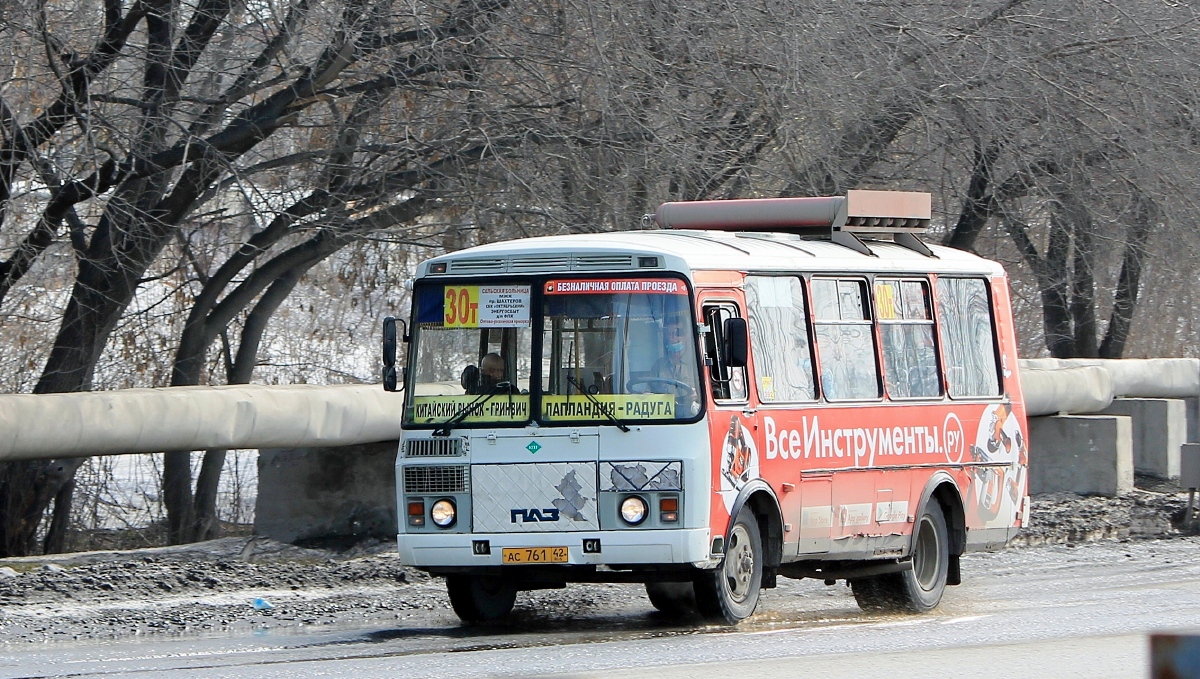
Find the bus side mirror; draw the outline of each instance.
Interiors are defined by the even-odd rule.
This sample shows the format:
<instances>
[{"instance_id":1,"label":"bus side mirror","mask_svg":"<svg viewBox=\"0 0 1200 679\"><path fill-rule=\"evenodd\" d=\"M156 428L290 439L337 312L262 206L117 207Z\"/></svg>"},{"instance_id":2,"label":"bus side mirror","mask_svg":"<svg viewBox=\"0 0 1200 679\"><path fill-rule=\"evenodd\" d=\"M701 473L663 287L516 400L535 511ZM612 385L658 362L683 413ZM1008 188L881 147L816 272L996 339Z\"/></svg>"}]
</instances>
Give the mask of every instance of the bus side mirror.
<instances>
[{"instance_id":1,"label":"bus side mirror","mask_svg":"<svg viewBox=\"0 0 1200 679\"><path fill-rule=\"evenodd\" d=\"M406 337L406 328L403 322L389 316L384 319L383 324L382 352L383 356L383 371L382 375L384 390L397 391L398 374L396 366L396 358L398 337Z\"/></svg>"},{"instance_id":2,"label":"bus side mirror","mask_svg":"<svg viewBox=\"0 0 1200 679\"><path fill-rule=\"evenodd\" d=\"M734 317L725 320L723 329L725 361L727 367L743 367L747 365L748 349L748 332L746 319Z\"/></svg>"}]
</instances>

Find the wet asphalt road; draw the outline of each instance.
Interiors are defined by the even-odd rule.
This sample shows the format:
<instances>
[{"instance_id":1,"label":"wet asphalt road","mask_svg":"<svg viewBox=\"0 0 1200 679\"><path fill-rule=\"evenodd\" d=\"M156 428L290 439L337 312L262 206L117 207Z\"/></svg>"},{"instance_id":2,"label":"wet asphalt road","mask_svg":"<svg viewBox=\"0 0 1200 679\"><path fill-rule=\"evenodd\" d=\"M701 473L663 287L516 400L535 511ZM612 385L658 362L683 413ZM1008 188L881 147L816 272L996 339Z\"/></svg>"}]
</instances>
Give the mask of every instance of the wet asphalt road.
<instances>
[{"instance_id":1,"label":"wet asphalt road","mask_svg":"<svg viewBox=\"0 0 1200 679\"><path fill-rule=\"evenodd\" d=\"M616 586L616 604L575 613L542 612L525 605L507 624L477 628L462 628L448 611L429 613L378 628L279 634L249 634L239 637L159 639L136 642L0 646L0 676L157 677L452 677L553 675L623 677L835 676L840 677L1148 677L1146 637L1150 632L1200 630L1200 538L1025 549L963 558L964 585L948 589L941 608L923 616L861 614L846 587L780 579L781 587L765 593L756 617L734 630L667 620L652 611L639 586Z\"/></svg>"}]
</instances>

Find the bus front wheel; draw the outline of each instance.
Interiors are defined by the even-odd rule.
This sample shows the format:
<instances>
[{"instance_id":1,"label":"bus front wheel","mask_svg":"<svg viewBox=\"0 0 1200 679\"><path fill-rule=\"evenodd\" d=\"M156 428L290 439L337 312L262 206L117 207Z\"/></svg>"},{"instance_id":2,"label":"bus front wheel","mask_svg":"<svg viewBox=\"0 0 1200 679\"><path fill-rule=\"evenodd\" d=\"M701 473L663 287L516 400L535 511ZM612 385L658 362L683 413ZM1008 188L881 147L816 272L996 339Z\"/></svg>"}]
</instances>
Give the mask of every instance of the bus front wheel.
<instances>
[{"instance_id":1,"label":"bus front wheel","mask_svg":"<svg viewBox=\"0 0 1200 679\"><path fill-rule=\"evenodd\" d=\"M763 550L761 534L757 520L748 507L743 507L735 519L726 542L724 559L717 569L704 572L695 579L693 585L697 607L702 616L710 620L733 625L753 614L759 600L763 571Z\"/></svg>"},{"instance_id":2,"label":"bus front wheel","mask_svg":"<svg viewBox=\"0 0 1200 679\"><path fill-rule=\"evenodd\" d=\"M926 612L936 607L939 603L946 585L949 560L949 542L948 531L943 511L937 501L931 499L922 513L916 528L917 533L912 552L912 569L908 571L852 580L850 584L857 603L865 611L891 612L895 611Z\"/></svg>"},{"instance_id":3,"label":"bus front wheel","mask_svg":"<svg viewBox=\"0 0 1200 679\"><path fill-rule=\"evenodd\" d=\"M514 606L517 589L513 584L498 578L466 575L451 575L446 578L447 591L453 610L465 622L486 622L501 618L509 614Z\"/></svg>"}]
</instances>

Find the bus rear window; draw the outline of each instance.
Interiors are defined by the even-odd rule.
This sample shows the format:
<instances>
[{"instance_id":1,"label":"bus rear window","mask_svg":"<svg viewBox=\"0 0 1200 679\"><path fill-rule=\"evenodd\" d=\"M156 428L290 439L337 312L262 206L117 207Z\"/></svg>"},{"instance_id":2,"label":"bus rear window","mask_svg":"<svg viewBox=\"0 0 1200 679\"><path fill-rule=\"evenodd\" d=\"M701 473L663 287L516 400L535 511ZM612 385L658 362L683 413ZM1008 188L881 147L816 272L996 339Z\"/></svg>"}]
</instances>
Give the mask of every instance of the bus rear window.
<instances>
[{"instance_id":1,"label":"bus rear window","mask_svg":"<svg viewBox=\"0 0 1200 679\"><path fill-rule=\"evenodd\" d=\"M937 281L939 327L945 360L949 395L953 398L990 397L1000 395L995 344L995 333L986 282L981 279L940 277Z\"/></svg>"}]
</instances>

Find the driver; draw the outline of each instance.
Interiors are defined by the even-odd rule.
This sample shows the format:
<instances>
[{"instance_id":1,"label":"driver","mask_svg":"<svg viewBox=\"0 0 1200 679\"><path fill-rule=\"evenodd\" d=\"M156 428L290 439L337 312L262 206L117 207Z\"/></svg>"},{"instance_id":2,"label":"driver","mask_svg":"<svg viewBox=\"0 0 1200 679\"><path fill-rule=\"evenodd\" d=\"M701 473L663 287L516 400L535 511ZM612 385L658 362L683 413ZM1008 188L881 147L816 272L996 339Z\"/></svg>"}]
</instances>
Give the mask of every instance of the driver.
<instances>
[{"instance_id":1,"label":"driver","mask_svg":"<svg viewBox=\"0 0 1200 679\"><path fill-rule=\"evenodd\" d=\"M503 358L497 353L488 353L481 358L480 365L480 393L489 393L501 382L505 380L505 363Z\"/></svg>"}]
</instances>

